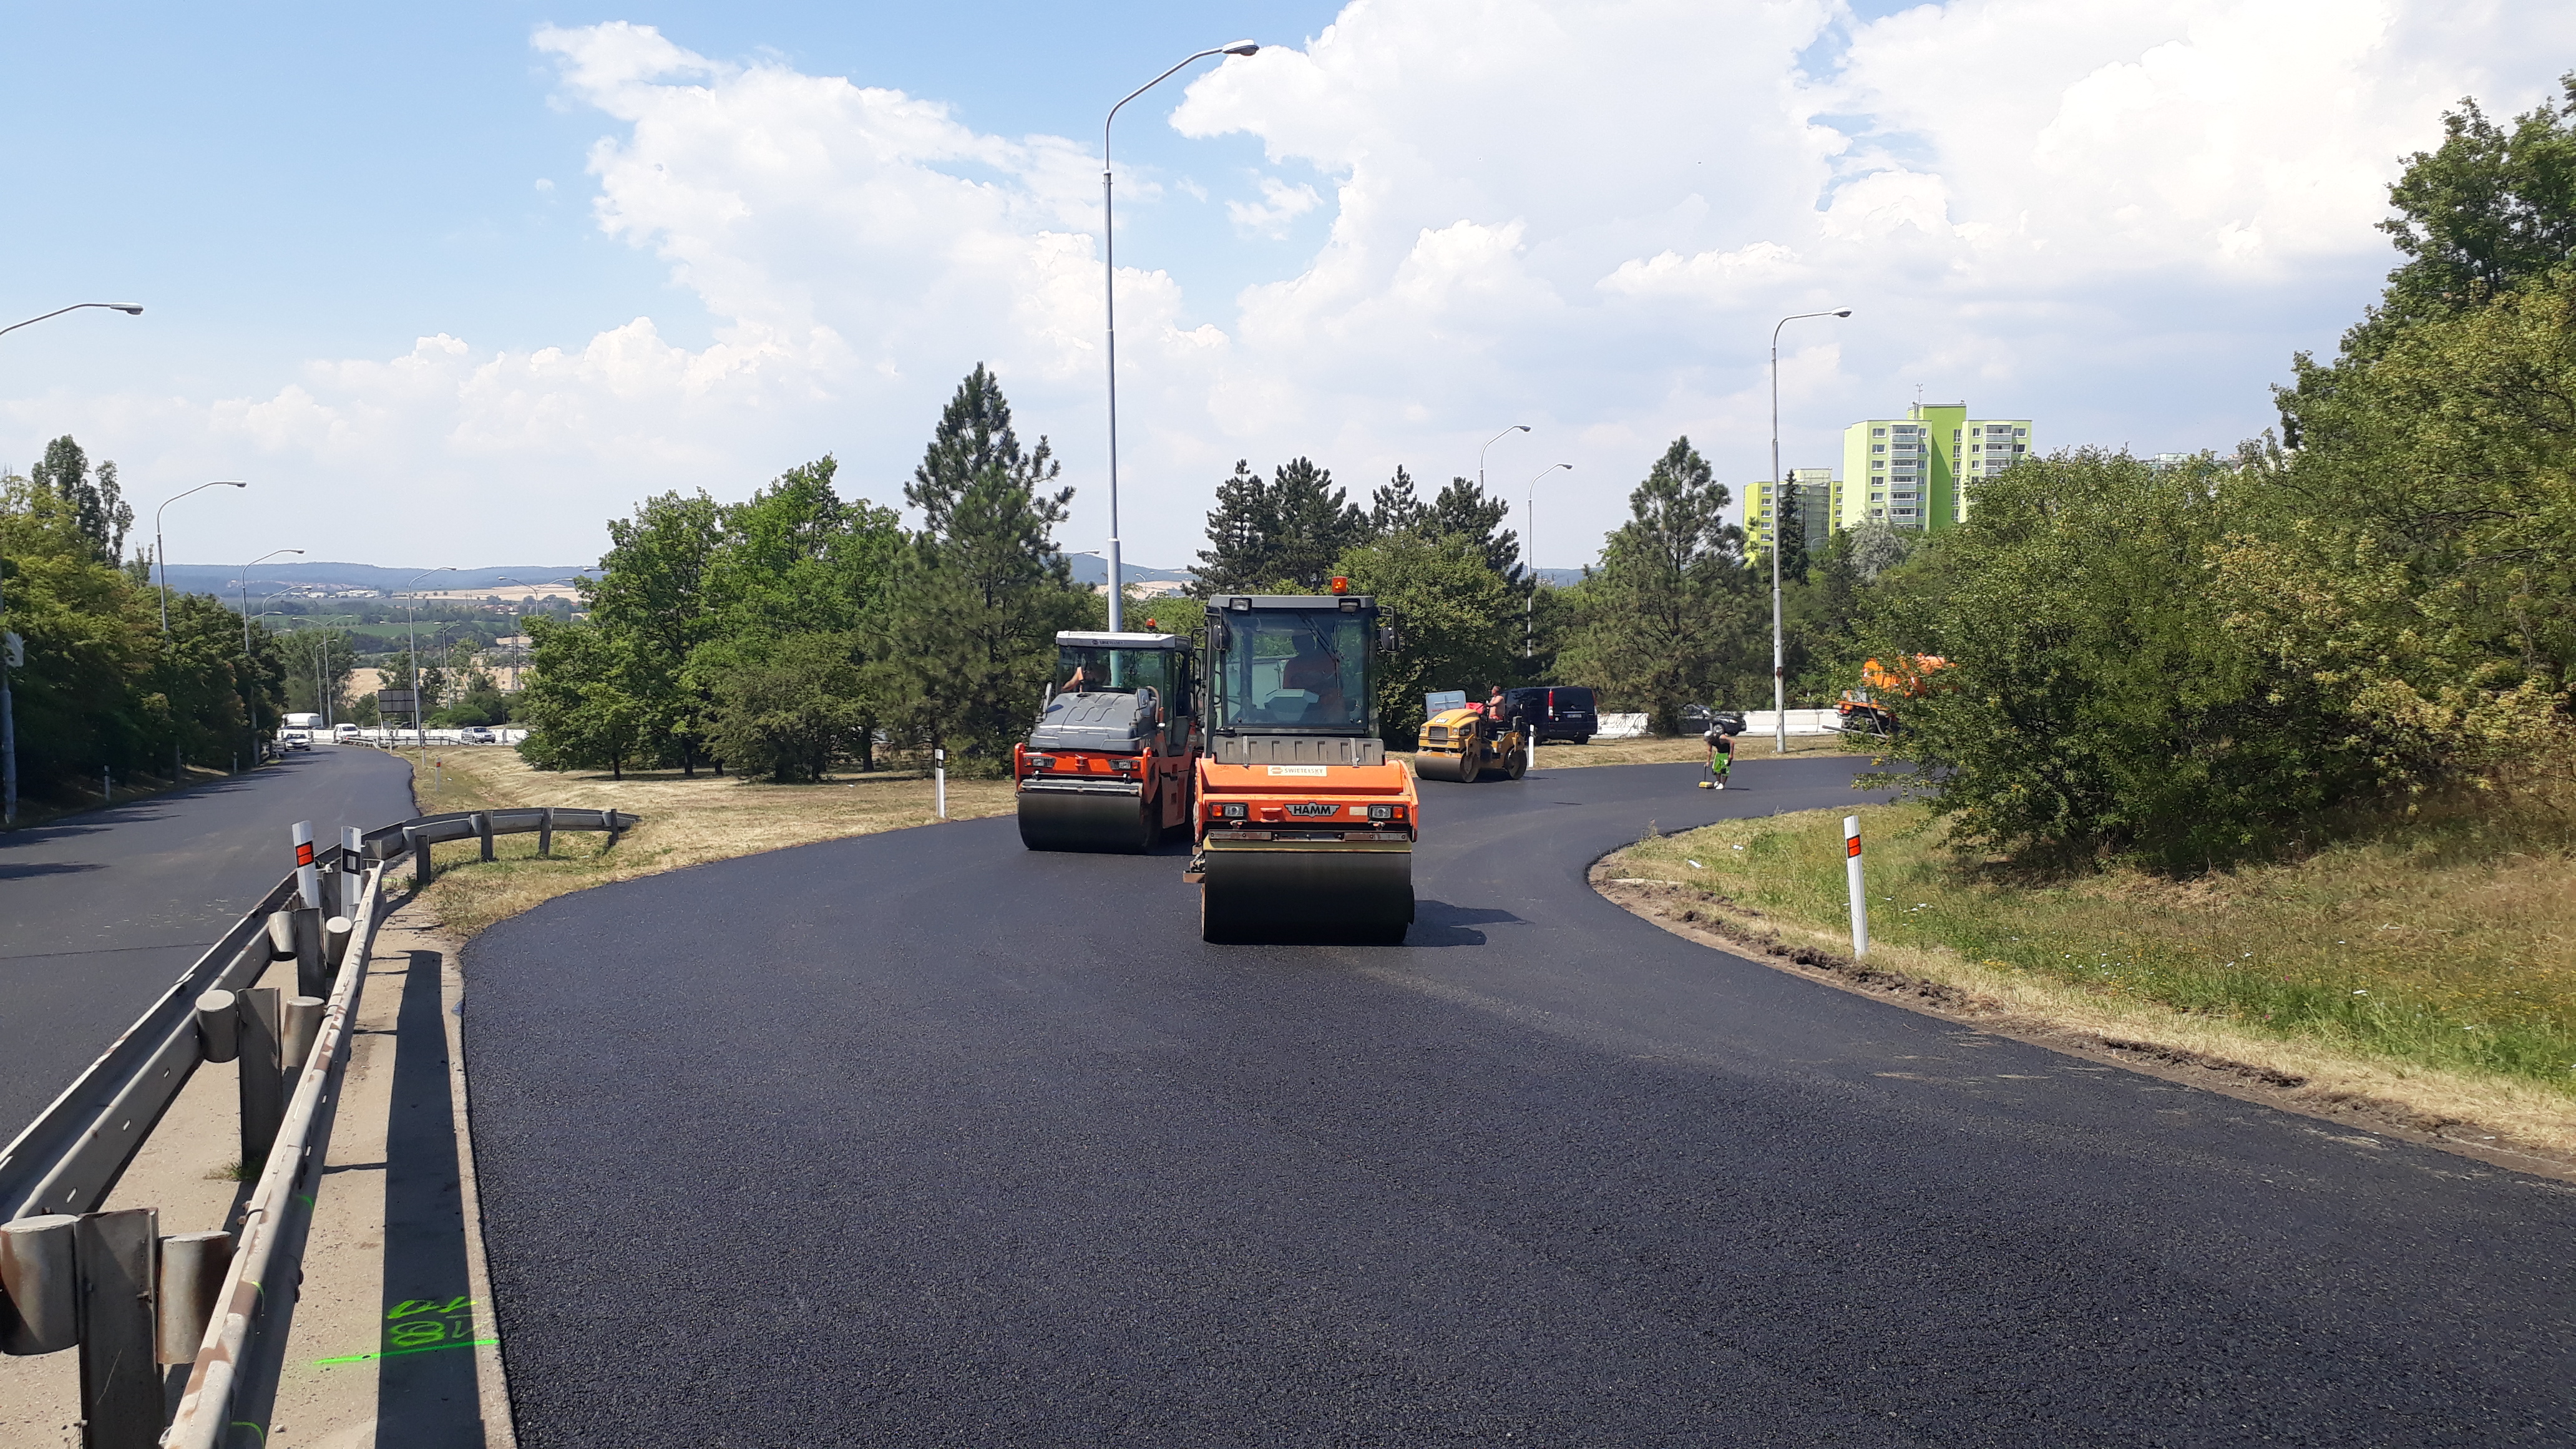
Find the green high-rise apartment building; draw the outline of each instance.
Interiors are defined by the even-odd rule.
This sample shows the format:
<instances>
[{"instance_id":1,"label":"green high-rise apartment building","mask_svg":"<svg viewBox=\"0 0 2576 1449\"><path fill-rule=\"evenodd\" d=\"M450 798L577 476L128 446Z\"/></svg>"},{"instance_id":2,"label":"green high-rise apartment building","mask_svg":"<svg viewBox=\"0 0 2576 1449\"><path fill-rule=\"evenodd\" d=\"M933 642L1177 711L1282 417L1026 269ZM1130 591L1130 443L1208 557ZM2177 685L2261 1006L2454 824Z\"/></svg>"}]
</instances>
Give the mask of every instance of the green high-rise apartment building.
<instances>
[{"instance_id":1,"label":"green high-rise apartment building","mask_svg":"<svg viewBox=\"0 0 2576 1449\"><path fill-rule=\"evenodd\" d=\"M1905 419L1868 419L1846 428L1842 479L1833 485L1832 525L1848 529L1874 519L1900 529L1943 530L1964 520L1973 508L1976 482L2002 471L2031 453L2031 420L1971 420L1964 403L1914 405Z\"/></svg>"},{"instance_id":2,"label":"green high-rise apartment building","mask_svg":"<svg viewBox=\"0 0 2576 1449\"><path fill-rule=\"evenodd\" d=\"M1831 468L1790 469L1781 487L1793 497L1808 555L1812 558L1822 555L1834 526L1833 495L1836 486ZM1750 555L1767 556L1772 546L1773 512L1773 486L1768 479L1746 485L1746 549Z\"/></svg>"}]
</instances>

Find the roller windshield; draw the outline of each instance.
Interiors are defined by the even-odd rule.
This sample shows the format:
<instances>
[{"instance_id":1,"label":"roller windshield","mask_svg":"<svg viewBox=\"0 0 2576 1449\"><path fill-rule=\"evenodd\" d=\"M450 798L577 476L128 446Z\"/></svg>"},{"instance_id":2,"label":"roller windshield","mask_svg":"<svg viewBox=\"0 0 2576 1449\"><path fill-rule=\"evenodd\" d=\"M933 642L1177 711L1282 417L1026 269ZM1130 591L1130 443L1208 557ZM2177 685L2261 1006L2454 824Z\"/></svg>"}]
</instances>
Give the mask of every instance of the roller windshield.
<instances>
[{"instance_id":1,"label":"roller windshield","mask_svg":"<svg viewBox=\"0 0 2576 1449\"><path fill-rule=\"evenodd\" d=\"M1177 703L1182 697L1179 678L1184 656L1172 650L1127 649L1087 645L1059 644L1053 687L1056 693L1134 693L1140 686L1152 688L1165 703Z\"/></svg>"},{"instance_id":2,"label":"roller windshield","mask_svg":"<svg viewBox=\"0 0 2576 1449\"><path fill-rule=\"evenodd\" d=\"M1368 735L1375 733L1371 674L1374 615L1318 609L1218 613L1210 623L1225 630L1224 651L1216 657L1214 708L1219 729Z\"/></svg>"}]
</instances>

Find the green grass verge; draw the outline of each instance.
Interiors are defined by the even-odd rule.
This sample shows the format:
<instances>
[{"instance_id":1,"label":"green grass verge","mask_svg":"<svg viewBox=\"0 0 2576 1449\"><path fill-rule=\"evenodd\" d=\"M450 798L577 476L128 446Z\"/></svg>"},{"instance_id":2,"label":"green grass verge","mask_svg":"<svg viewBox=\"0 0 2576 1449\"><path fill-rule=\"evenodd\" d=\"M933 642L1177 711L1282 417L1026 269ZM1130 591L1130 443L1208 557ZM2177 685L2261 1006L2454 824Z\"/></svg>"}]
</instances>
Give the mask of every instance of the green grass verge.
<instances>
[{"instance_id":1,"label":"green grass verge","mask_svg":"<svg viewBox=\"0 0 2576 1449\"><path fill-rule=\"evenodd\" d=\"M2576 1094L2576 867L2549 818L2510 824L2449 819L2325 850L2306 860L2176 883L2119 867L2074 879L2037 879L1949 848L1944 827L1921 804L1862 808L1872 940L1952 950L1978 961L2184 1012L2219 1017L2270 1034L2437 1068L2513 1076ZM1642 843L1621 857L1641 873L1688 881L1750 906L1827 930L1849 930L1840 810L1734 822Z\"/></svg>"}]
</instances>

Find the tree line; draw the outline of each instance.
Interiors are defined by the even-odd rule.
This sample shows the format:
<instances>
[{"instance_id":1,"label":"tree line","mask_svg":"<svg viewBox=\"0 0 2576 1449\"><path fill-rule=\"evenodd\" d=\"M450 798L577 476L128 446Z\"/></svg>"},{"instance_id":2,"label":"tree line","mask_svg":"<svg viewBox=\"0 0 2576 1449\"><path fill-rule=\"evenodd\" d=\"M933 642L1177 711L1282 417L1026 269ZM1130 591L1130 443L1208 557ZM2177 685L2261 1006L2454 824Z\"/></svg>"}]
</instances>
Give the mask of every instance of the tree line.
<instances>
[{"instance_id":1,"label":"tree line","mask_svg":"<svg viewBox=\"0 0 2576 1449\"><path fill-rule=\"evenodd\" d=\"M1972 521L1932 543L1863 609L1859 631L1879 649L1940 654L1952 665L1906 714L1897 752L1966 834L2024 855L2078 860L2115 852L2183 871L2297 846L2443 790L2565 784L2576 761L2570 690L2576 643L2576 74L2559 102L2498 125L2470 101L2446 116L2442 145L2408 158L2384 226L2404 259L2330 361L2300 354L2276 396L2281 432L2176 469L2089 449L2022 464L1982 487Z\"/></svg>"},{"instance_id":2,"label":"tree line","mask_svg":"<svg viewBox=\"0 0 2576 1449\"><path fill-rule=\"evenodd\" d=\"M612 524L600 576L581 585L586 615L570 622L529 619L531 676L517 714L533 731L521 753L542 769L723 769L790 782L818 780L844 760L872 769L880 735L906 748L948 748L961 769L998 770L1034 712L1053 662L1054 632L1101 623L1103 602L1075 584L1053 534L1070 498L1047 440L1023 446L997 379L979 364L947 404L904 496L924 517L920 530L905 529L894 510L838 496L831 456L790 470L740 504L719 504L705 494L664 493Z\"/></svg>"},{"instance_id":3,"label":"tree line","mask_svg":"<svg viewBox=\"0 0 2576 1449\"><path fill-rule=\"evenodd\" d=\"M1027 728L1047 682L1056 630L1104 625L1104 598L1075 584L1054 535L1071 497L1045 439L1024 449L998 382L981 365L959 385L904 493L923 521L910 531L892 510L839 498L830 457L790 471L740 504L666 493L610 525L611 545L577 622L530 619L532 677L516 715L534 731L522 752L542 768L727 770L791 781L817 780L844 759L870 769L880 737L906 750L947 748L956 769L998 769ZM1631 496L1632 519L1608 537L1601 566L1572 588L1543 588L1524 565L1506 502L1459 476L1428 495L1401 466L1362 503L1311 458L1297 457L1263 474L1242 459L1218 485L1188 598L1130 609L1138 623L1195 636L1204 626L1198 600L1226 592L1322 593L1338 575L1396 612L1399 643L1379 668L1381 726L1391 742L1410 747L1430 691L1559 681L1594 686L1607 708L1645 710L1671 730L1689 705L1768 701L1767 575L1725 515L1732 495L1685 437L1650 467ZM1833 688L1851 648L1855 598L1907 545L1883 530L1838 540L1821 562L1787 558L1793 659L1808 692Z\"/></svg>"},{"instance_id":4,"label":"tree line","mask_svg":"<svg viewBox=\"0 0 2576 1449\"><path fill-rule=\"evenodd\" d=\"M0 626L21 637L24 665L9 670L21 790L30 799L76 800L108 770L118 779L175 777L185 765L222 768L254 758L262 730L272 728L287 705L288 656L276 635L255 626L245 641L241 617L208 594L171 594L164 629L160 594L151 586L149 553L122 556L133 520L112 461L93 464L73 437L54 439L29 474L0 476Z\"/></svg>"}]
</instances>

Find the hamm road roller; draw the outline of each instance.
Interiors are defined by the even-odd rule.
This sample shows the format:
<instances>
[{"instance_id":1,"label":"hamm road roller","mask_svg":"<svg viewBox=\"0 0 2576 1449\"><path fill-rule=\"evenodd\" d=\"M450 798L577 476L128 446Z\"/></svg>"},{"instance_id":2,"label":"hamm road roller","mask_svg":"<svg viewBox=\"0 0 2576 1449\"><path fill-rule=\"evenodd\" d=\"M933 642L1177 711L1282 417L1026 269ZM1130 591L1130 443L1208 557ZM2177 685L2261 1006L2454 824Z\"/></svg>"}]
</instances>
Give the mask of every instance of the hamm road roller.
<instances>
[{"instance_id":1,"label":"hamm road roller","mask_svg":"<svg viewBox=\"0 0 2576 1449\"><path fill-rule=\"evenodd\" d=\"M1410 773L1386 755L1378 733L1374 689L1377 652L1386 641L1377 604L1337 577L1332 594L1308 596L1220 595L1207 600L1205 736L1198 764L1197 851L1184 878L1202 885L1202 938L1212 942L1331 940L1398 944L1414 916L1410 870L1419 806Z\"/></svg>"},{"instance_id":2,"label":"hamm road roller","mask_svg":"<svg viewBox=\"0 0 2576 1449\"><path fill-rule=\"evenodd\" d=\"M1192 646L1187 638L1170 634L1069 631L1056 635L1058 660L1048 700L1028 739L1013 749L1018 823L1025 847L1035 850L1142 852L1171 830L1191 822L1198 723L1192 699Z\"/></svg>"}]
</instances>

